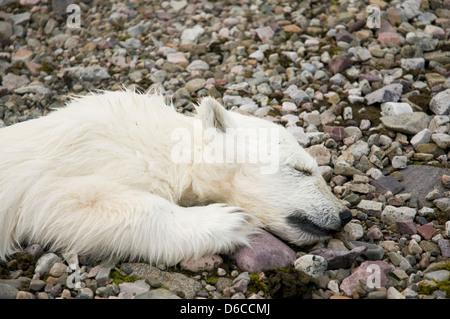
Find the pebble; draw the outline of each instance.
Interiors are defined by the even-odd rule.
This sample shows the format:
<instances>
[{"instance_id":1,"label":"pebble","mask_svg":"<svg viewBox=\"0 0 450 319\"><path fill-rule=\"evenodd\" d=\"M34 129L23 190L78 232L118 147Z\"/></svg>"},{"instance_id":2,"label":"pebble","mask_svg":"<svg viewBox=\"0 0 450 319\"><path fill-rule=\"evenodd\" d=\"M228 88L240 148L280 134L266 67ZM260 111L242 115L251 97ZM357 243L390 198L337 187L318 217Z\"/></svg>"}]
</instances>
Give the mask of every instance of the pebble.
<instances>
[{"instance_id":1,"label":"pebble","mask_svg":"<svg viewBox=\"0 0 450 319\"><path fill-rule=\"evenodd\" d=\"M402 220L406 219L409 220L413 220L416 214L416 210L414 208L406 207L396 207L389 205L387 205L381 214L381 221L386 224L389 225L395 224L397 220Z\"/></svg>"},{"instance_id":2,"label":"pebble","mask_svg":"<svg viewBox=\"0 0 450 319\"><path fill-rule=\"evenodd\" d=\"M294 262L294 266L296 270L305 274L313 278L317 278L323 274L327 269L328 264L325 258L321 256L311 255L306 255L299 258Z\"/></svg>"}]
</instances>

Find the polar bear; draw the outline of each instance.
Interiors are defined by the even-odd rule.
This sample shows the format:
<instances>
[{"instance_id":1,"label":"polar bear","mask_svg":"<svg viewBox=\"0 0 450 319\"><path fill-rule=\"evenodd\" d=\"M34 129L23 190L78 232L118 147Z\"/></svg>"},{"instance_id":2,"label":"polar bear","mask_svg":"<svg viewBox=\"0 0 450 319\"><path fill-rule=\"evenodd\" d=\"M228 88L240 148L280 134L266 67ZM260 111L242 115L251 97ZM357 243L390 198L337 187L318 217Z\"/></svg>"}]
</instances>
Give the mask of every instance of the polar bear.
<instances>
[{"instance_id":1,"label":"polar bear","mask_svg":"<svg viewBox=\"0 0 450 319\"><path fill-rule=\"evenodd\" d=\"M19 249L22 243L38 243L53 250L90 255L97 258L107 258L143 260L151 263L173 265L183 260L214 253L228 253L241 245L249 245L250 237L263 227L288 242L301 246L329 238L330 234L340 230L351 218L351 213L332 193L320 174L317 163L298 143L284 127L265 120L227 110L211 97L203 98L198 106L196 115L188 116L178 113L161 94L142 94L129 91L107 92L76 97L65 107L52 112L48 115L0 129L0 258L4 259ZM267 161L234 161L225 155L222 160L208 161L184 155L205 150L212 143L220 144L230 136L233 128L268 130L277 133L272 135L248 134L243 145L274 145L271 155L276 155L274 169L263 171L269 166ZM180 143L185 143L185 147L180 149Z\"/></svg>"}]
</instances>

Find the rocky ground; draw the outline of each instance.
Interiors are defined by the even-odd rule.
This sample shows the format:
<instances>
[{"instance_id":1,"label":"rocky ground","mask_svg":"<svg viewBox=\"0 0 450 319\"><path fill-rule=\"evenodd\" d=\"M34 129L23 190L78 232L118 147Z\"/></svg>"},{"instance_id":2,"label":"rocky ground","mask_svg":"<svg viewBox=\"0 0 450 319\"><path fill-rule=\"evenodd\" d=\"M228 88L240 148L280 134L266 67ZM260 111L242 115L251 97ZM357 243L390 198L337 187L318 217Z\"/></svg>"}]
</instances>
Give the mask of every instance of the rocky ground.
<instances>
[{"instance_id":1,"label":"rocky ground","mask_svg":"<svg viewBox=\"0 0 450 319\"><path fill-rule=\"evenodd\" d=\"M291 247L265 232L254 239L254 251L243 248L231 256L207 256L199 262L185 262L170 268L139 263L105 262L96 264L83 256L63 256L33 244L6 262L0 262L0 298L280 298L322 298L417 299L450 297L450 175L448 167L450 143L450 0L290 1L144 1L0 0L0 127L42 116L65 103L72 94L84 94L97 89L117 90L127 87L145 91L155 88L170 96L179 112L191 112L198 97L213 95L226 106L284 125L317 160L324 176L336 195L347 202L354 219L329 242L306 248ZM380 7L380 27L369 28L366 9L369 4ZM74 2L80 9L80 28L70 28L76 20L67 21L66 7Z\"/></svg>"}]
</instances>

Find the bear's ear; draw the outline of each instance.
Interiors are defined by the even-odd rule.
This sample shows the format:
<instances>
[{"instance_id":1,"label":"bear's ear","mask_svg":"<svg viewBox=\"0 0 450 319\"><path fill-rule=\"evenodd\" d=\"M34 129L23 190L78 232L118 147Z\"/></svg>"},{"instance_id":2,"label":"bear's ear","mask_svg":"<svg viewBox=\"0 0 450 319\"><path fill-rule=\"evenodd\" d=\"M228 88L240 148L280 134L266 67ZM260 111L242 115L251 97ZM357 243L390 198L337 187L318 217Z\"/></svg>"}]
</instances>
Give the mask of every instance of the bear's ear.
<instances>
[{"instance_id":1,"label":"bear's ear","mask_svg":"<svg viewBox=\"0 0 450 319\"><path fill-rule=\"evenodd\" d=\"M228 113L225 108L212 97L206 97L201 100L200 105L196 107L196 109L200 119L202 120L204 127L209 128L215 128L220 131L225 132L226 129L234 126L233 120Z\"/></svg>"}]
</instances>

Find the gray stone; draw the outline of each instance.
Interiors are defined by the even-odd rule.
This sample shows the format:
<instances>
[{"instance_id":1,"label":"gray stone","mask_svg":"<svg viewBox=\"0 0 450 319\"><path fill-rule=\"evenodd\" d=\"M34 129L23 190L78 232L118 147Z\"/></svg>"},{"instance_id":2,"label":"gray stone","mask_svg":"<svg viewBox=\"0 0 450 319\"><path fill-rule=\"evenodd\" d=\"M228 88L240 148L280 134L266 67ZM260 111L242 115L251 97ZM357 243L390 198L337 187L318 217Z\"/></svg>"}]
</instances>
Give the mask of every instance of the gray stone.
<instances>
[{"instance_id":1,"label":"gray stone","mask_svg":"<svg viewBox=\"0 0 450 319\"><path fill-rule=\"evenodd\" d=\"M32 93L36 95L38 99L42 99L50 97L52 93L52 91L46 87L41 85L30 85L21 87L15 89L14 92L18 94Z\"/></svg>"},{"instance_id":2,"label":"gray stone","mask_svg":"<svg viewBox=\"0 0 450 319\"><path fill-rule=\"evenodd\" d=\"M124 41L120 41L119 44L121 46L124 48L129 49L138 49L142 47L142 44L140 40L136 38L129 38Z\"/></svg>"},{"instance_id":3,"label":"gray stone","mask_svg":"<svg viewBox=\"0 0 450 319\"><path fill-rule=\"evenodd\" d=\"M395 177L391 176L384 176L370 182L376 189L380 194L384 194L388 191L392 192L394 195L398 193L404 189L405 188Z\"/></svg>"},{"instance_id":4,"label":"gray stone","mask_svg":"<svg viewBox=\"0 0 450 319\"><path fill-rule=\"evenodd\" d=\"M138 295L133 299L181 299L180 297L168 290L166 289L160 288L158 289L154 289Z\"/></svg>"},{"instance_id":5,"label":"gray stone","mask_svg":"<svg viewBox=\"0 0 450 319\"><path fill-rule=\"evenodd\" d=\"M361 200L358 205L357 208L367 214L371 216L380 217L381 213L383 209L383 203L374 201L366 200Z\"/></svg>"},{"instance_id":6,"label":"gray stone","mask_svg":"<svg viewBox=\"0 0 450 319\"><path fill-rule=\"evenodd\" d=\"M251 242L251 247L245 246L239 247L230 257L241 270L252 272L259 272L263 270L280 267L289 267L296 258L295 251L278 239L266 231L261 231L260 233L252 237Z\"/></svg>"},{"instance_id":7,"label":"gray stone","mask_svg":"<svg viewBox=\"0 0 450 319\"><path fill-rule=\"evenodd\" d=\"M181 44L196 44L199 37L203 35L205 31L205 29L199 25L197 25L192 28L188 28L183 31L180 38L181 42Z\"/></svg>"},{"instance_id":8,"label":"gray stone","mask_svg":"<svg viewBox=\"0 0 450 319\"><path fill-rule=\"evenodd\" d=\"M299 105L306 102L311 102L312 100L310 96L304 91L299 89L298 88L296 85L291 85L284 93L286 94L295 101L295 103Z\"/></svg>"},{"instance_id":9,"label":"gray stone","mask_svg":"<svg viewBox=\"0 0 450 319\"><path fill-rule=\"evenodd\" d=\"M401 67L406 70L408 71L411 70L419 70L424 68L425 64L425 59L423 58L410 58L408 59L401 59Z\"/></svg>"},{"instance_id":10,"label":"gray stone","mask_svg":"<svg viewBox=\"0 0 450 319\"><path fill-rule=\"evenodd\" d=\"M158 268L145 263L123 263L122 267L132 269L132 274L144 279L153 287L164 287L182 296L187 299L192 299L202 287L201 283L180 273L162 271Z\"/></svg>"},{"instance_id":11,"label":"gray stone","mask_svg":"<svg viewBox=\"0 0 450 319\"><path fill-rule=\"evenodd\" d=\"M211 271L218 267L218 265L222 263L223 259L218 255L206 255L208 256L203 256L197 259L185 260L184 260L180 263L180 267L185 270L191 271L192 272L207 271Z\"/></svg>"},{"instance_id":12,"label":"gray stone","mask_svg":"<svg viewBox=\"0 0 450 319\"><path fill-rule=\"evenodd\" d=\"M375 103L392 102L396 102L400 99L403 89L401 84L390 84L373 92L366 95L365 98L368 104L370 105Z\"/></svg>"},{"instance_id":13,"label":"gray stone","mask_svg":"<svg viewBox=\"0 0 450 319\"><path fill-rule=\"evenodd\" d=\"M188 71L193 71L197 70L204 71L209 70L210 67L209 64L202 60L195 60L189 64L186 69Z\"/></svg>"},{"instance_id":14,"label":"gray stone","mask_svg":"<svg viewBox=\"0 0 450 319\"><path fill-rule=\"evenodd\" d=\"M431 135L431 140L435 143L441 148L445 150L450 147L450 135L445 133L435 133Z\"/></svg>"},{"instance_id":15,"label":"gray stone","mask_svg":"<svg viewBox=\"0 0 450 319\"><path fill-rule=\"evenodd\" d=\"M299 258L295 261L294 266L296 270L305 274L313 278L317 278L323 274L327 269L328 265L326 259L323 257L309 254L303 256Z\"/></svg>"},{"instance_id":16,"label":"gray stone","mask_svg":"<svg viewBox=\"0 0 450 319\"><path fill-rule=\"evenodd\" d=\"M143 34L146 32L147 32L149 25L141 22L141 23L132 26L127 29L127 33L132 37L136 37L138 35Z\"/></svg>"},{"instance_id":17,"label":"gray stone","mask_svg":"<svg viewBox=\"0 0 450 319\"><path fill-rule=\"evenodd\" d=\"M53 1L51 2L52 6L52 10L54 11L56 15L61 16L62 16L66 15L68 6L74 3L74 1L72 0L60 0L56 1Z\"/></svg>"},{"instance_id":18,"label":"gray stone","mask_svg":"<svg viewBox=\"0 0 450 319\"><path fill-rule=\"evenodd\" d=\"M427 127L419 132L411 138L410 143L416 149L418 148L416 147L422 144L429 143L431 139L431 132Z\"/></svg>"},{"instance_id":19,"label":"gray stone","mask_svg":"<svg viewBox=\"0 0 450 319\"><path fill-rule=\"evenodd\" d=\"M26 247L25 251L36 257L36 259L38 259L45 253L41 246L38 244L33 244Z\"/></svg>"},{"instance_id":20,"label":"gray stone","mask_svg":"<svg viewBox=\"0 0 450 319\"><path fill-rule=\"evenodd\" d=\"M353 248L353 249L360 248L366 248L362 253L362 255L366 257L369 260L373 261L378 260L382 260L384 256L384 248L378 245L373 244L359 241L353 241L349 243L349 246Z\"/></svg>"},{"instance_id":21,"label":"gray stone","mask_svg":"<svg viewBox=\"0 0 450 319\"><path fill-rule=\"evenodd\" d=\"M406 113L390 116L384 116L380 118L383 125L387 128L396 132L404 133L405 134L414 135L428 127L430 121L430 117L426 113L420 112L414 112L410 113Z\"/></svg>"},{"instance_id":22,"label":"gray stone","mask_svg":"<svg viewBox=\"0 0 450 319\"><path fill-rule=\"evenodd\" d=\"M110 277L110 274L111 268L106 268L102 267L98 272L95 278L99 285L103 285L103 286L107 284Z\"/></svg>"},{"instance_id":23,"label":"gray stone","mask_svg":"<svg viewBox=\"0 0 450 319\"><path fill-rule=\"evenodd\" d=\"M93 82L102 80L110 78L110 76L105 68L98 66L91 66L87 67L77 66L76 67L72 67L64 69L69 73L69 74L77 78L78 80L83 81L93 81Z\"/></svg>"},{"instance_id":24,"label":"gray stone","mask_svg":"<svg viewBox=\"0 0 450 319\"><path fill-rule=\"evenodd\" d=\"M381 221L387 225L391 225L396 223L397 220L407 219L408 220L413 220L416 214L416 210L412 208L406 207L396 207L389 205L387 205L381 214Z\"/></svg>"},{"instance_id":25,"label":"gray stone","mask_svg":"<svg viewBox=\"0 0 450 319\"><path fill-rule=\"evenodd\" d=\"M26 85L31 82L30 81L26 75L20 75L20 76L13 73L9 73L2 77L2 86L10 88L16 88L21 87Z\"/></svg>"},{"instance_id":26,"label":"gray stone","mask_svg":"<svg viewBox=\"0 0 450 319\"><path fill-rule=\"evenodd\" d=\"M13 34L13 29L12 25L8 22L4 21L0 21L0 39L9 39Z\"/></svg>"},{"instance_id":27,"label":"gray stone","mask_svg":"<svg viewBox=\"0 0 450 319\"><path fill-rule=\"evenodd\" d=\"M35 268L35 273L39 273L41 276L48 273L53 265L56 263L61 263L62 259L55 254L53 253L47 253L40 257L37 261Z\"/></svg>"},{"instance_id":28,"label":"gray stone","mask_svg":"<svg viewBox=\"0 0 450 319\"><path fill-rule=\"evenodd\" d=\"M0 299L16 299L17 293L18 295L19 290L7 284L1 283L0 284Z\"/></svg>"},{"instance_id":29,"label":"gray stone","mask_svg":"<svg viewBox=\"0 0 450 319\"><path fill-rule=\"evenodd\" d=\"M431 207L431 202L427 201L425 198L427 194L437 188L442 195L445 191L445 189L441 183L441 176L449 172L446 169L437 167L422 165L411 165L402 170L403 180L400 184L404 189L401 193L408 193L419 200L420 206L424 206Z\"/></svg>"},{"instance_id":30,"label":"gray stone","mask_svg":"<svg viewBox=\"0 0 450 319\"><path fill-rule=\"evenodd\" d=\"M121 284L119 284L120 292L118 296L121 299L132 299L132 298L140 295L150 290L150 285L149 285L144 281L146 280L137 280L139 281L131 282L125 282Z\"/></svg>"},{"instance_id":31,"label":"gray stone","mask_svg":"<svg viewBox=\"0 0 450 319\"><path fill-rule=\"evenodd\" d=\"M394 156L392 159L392 167L398 169L402 169L407 167L407 157L405 156Z\"/></svg>"},{"instance_id":32,"label":"gray stone","mask_svg":"<svg viewBox=\"0 0 450 319\"><path fill-rule=\"evenodd\" d=\"M438 270L426 273L424 276L424 279L431 280L442 281L446 281L450 276L450 271L444 269L442 270Z\"/></svg>"},{"instance_id":33,"label":"gray stone","mask_svg":"<svg viewBox=\"0 0 450 319\"><path fill-rule=\"evenodd\" d=\"M432 112L438 115L449 115L450 113L450 89L447 89L447 90L440 92L431 99L430 104L430 108Z\"/></svg>"},{"instance_id":34,"label":"gray stone","mask_svg":"<svg viewBox=\"0 0 450 319\"><path fill-rule=\"evenodd\" d=\"M362 225L356 222L349 222L349 223L345 225L343 229L339 232L335 234L335 237L345 242L355 241L363 237L364 233L364 230Z\"/></svg>"}]
</instances>

